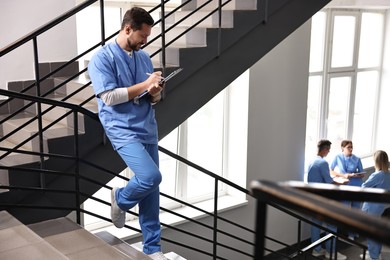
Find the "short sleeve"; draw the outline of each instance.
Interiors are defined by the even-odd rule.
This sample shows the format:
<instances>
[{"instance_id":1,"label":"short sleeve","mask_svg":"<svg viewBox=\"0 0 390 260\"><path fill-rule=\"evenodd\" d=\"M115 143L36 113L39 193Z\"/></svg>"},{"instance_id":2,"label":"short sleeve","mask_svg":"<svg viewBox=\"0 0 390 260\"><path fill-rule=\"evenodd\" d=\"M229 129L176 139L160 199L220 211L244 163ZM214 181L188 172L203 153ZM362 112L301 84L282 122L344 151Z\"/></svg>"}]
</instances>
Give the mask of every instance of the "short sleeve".
<instances>
[{"instance_id":1,"label":"short sleeve","mask_svg":"<svg viewBox=\"0 0 390 260\"><path fill-rule=\"evenodd\" d=\"M96 53L93 57L89 63L88 68L88 72L91 79L95 95L98 95L103 92L109 90L116 88L117 84L115 68L115 61L102 51Z\"/></svg>"}]
</instances>

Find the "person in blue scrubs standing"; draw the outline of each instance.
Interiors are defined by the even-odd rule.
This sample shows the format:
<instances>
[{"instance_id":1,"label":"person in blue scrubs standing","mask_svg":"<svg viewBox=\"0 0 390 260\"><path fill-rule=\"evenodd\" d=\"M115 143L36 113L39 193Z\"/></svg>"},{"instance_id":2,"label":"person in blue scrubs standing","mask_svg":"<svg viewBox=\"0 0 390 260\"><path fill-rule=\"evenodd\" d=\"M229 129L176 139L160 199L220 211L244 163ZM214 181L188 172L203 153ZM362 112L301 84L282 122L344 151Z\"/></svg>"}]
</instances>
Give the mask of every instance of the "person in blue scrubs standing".
<instances>
[{"instance_id":1,"label":"person in blue scrubs standing","mask_svg":"<svg viewBox=\"0 0 390 260\"><path fill-rule=\"evenodd\" d=\"M343 177L349 179L348 185L360 187L363 183L362 179L364 176L362 163L360 158L353 154L353 144L351 140L343 140L341 143L342 152L336 155L330 166L332 176L338 176ZM360 209L361 207L361 202L357 201L344 201L343 203L348 206L353 208ZM357 234L351 233L349 235L350 239L355 239L357 236Z\"/></svg>"},{"instance_id":2,"label":"person in blue scrubs standing","mask_svg":"<svg viewBox=\"0 0 390 260\"><path fill-rule=\"evenodd\" d=\"M375 166L375 172L370 175L369 177L362 185L363 188L377 188L384 189L390 191L390 181L389 162L389 158L386 152L381 150L375 152L373 157ZM368 214L380 217L383 213L385 209L385 203L367 202L363 202L362 210ZM365 260L376 260L380 259L380 255L382 248L382 244L376 241L371 239L367 239L368 251L369 255L366 255ZM359 256L363 259L363 254Z\"/></svg>"},{"instance_id":3,"label":"person in blue scrubs standing","mask_svg":"<svg viewBox=\"0 0 390 260\"><path fill-rule=\"evenodd\" d=\"M104 46L94 54L88 66L88 70L98 103L98 114L107 136L115 149L127 165L135 174L125 187L120 188L114 187L111 192L111 216L113 224L118 228L122 228L125 224L125 212L139 204L139 220L143 236L143 252L153 259L167 259L161 251L160 241L161 231L159 217L160 196L159 187L162 177L159 169L157 124L153 105L161 100L161 92L164 86L160 82L162 78L160 72L154 72L150 56L140 48L147 43L147 39L151 32L154 21L148 12L141 8L135 7L125 13L119 34L115 41ZM136 98L144 92L149 93L141 98Z\"/></svg>"},{"instance_id":4,"label":"person in blue scrubs standing","mask_svg":"<svg viewBox=\"0 0 390 260\"><path fill-rule=\"evenodd\" d=\"M307 180L308 183L321 183L336 184L336 183L331 176L328 162L323 158L328 155L331 148L331 142L328 140L320 140L317 145L317 155L312 162L308 165ZM336 253L336 245L335 240L331 246L331 242L329 239L326 243L326 251L319 245L313 249L312 255L317 257L325 255L326 260ZM311 228L311 242L313 243L317 241L321 238L321 230L319 227L312 225ZM337 259L342 260L347 259L347 257L341 253L337 252ZM336 227L328 224L327 227L328 229L336 232ZM313 222L319 225L323 224L322 222L316 219L312 219ZM332 255L331 252L331 247L333 250Z\"/></svg>"}]
</instances>

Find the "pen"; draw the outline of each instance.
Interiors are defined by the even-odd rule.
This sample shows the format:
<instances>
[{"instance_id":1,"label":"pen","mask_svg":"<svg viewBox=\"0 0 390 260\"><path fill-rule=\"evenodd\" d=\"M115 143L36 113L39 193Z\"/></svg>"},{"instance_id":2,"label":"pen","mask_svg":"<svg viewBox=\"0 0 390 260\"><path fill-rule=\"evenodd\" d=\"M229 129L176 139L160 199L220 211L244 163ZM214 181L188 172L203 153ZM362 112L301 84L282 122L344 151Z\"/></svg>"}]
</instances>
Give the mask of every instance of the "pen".
<instances>
[{"instance_id":1,"label":"pen","mask_svg":"<svg viewBox=\"0 0 390 260\"><path fill-rule=\"evenodd\" d=\"M151 76L153 74L151 73L146 73L146 75ZM164 79L164 77L160 76L161 79Z\"/></svg>"}]
</instances>

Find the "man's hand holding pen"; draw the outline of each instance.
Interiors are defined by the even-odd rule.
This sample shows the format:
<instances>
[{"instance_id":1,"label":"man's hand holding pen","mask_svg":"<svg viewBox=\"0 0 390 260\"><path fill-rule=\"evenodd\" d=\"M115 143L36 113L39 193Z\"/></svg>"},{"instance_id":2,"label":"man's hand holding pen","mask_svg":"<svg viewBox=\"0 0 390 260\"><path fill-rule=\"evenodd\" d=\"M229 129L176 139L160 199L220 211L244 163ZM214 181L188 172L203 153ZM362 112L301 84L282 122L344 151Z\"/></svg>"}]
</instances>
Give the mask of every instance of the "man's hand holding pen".
<instances>
[{"instance_id":1,"label":"man's hand holding pen","mask_svg":"<svg viewBox=\"0 0 390 260\"><path fill-rule=\"evenodd\" d=\"M148 73L149 76L148 81L149 79L153 82L152 83L148 89L149 90L147 90L151 97L151 102L153 103L157 103L161 98L161 92L163 89L165 85L165 82L162 80L164 79L161 75L161 71L157 71L155 72L150 74Z\"/></svg>"}]
</instances>

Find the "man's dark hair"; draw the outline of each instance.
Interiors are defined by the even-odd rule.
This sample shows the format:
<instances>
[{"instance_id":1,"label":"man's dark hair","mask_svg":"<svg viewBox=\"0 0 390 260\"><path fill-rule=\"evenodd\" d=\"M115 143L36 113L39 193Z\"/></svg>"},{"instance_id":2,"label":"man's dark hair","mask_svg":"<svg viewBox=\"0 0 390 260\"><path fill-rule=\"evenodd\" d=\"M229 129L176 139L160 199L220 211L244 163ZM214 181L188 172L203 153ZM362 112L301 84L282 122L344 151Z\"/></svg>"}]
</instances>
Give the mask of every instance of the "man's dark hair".
<instances>
[{"instance_id":1,"label":"man's dark hair","mask_svg":"<svg viewBox=\"0 0 390 260\"><path fill-rule=\"evenodd\" d=\"M325 149L328 148L330 148L332 143L328 140L320 140L317 145L318 151L319 152L320 152Z\"/></svg>"},{"instance_id":2,"label":"man's dark hair","mask_svg":"<svg viewBox=\"0 0 390 260\"><path fill-rule=\"evenodd\" d=\"M154 20L150 14L145 10L142 8L137 7L133 7L126 12L123 18L121 29L122 30L124 29L126 25L130 25L133 30L140 30L142 26L143 22L144 23L151 26L154 24Z\"/></svg>"}]
</instances>

